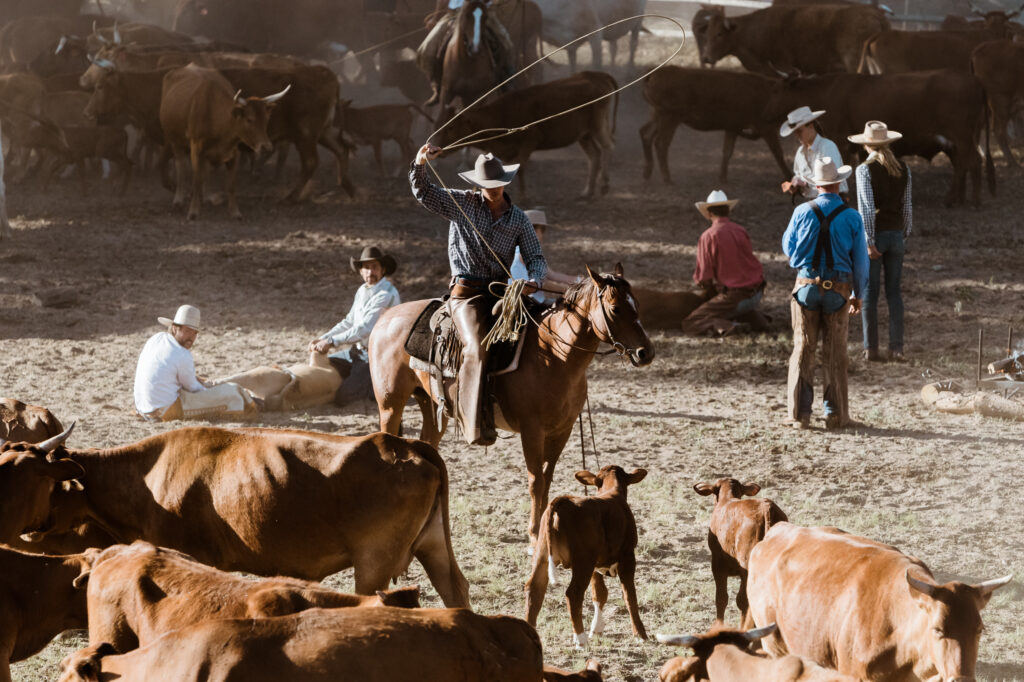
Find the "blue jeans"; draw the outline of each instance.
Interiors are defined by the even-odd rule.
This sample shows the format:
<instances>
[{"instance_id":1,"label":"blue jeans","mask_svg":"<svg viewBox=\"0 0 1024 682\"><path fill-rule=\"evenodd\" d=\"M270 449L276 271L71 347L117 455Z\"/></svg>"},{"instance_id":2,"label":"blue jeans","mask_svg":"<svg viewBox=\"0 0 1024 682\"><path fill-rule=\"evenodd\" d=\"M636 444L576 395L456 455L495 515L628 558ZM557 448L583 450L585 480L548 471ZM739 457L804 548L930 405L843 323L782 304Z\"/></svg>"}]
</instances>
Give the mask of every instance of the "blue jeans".
<instances>
[{"instance_id":1,"label":"blue jeans","mask_svg":"<svg viewBox=\"0 0 1024 682\"><path fill-rule=\"evenodd\" d=\"M903 352L904 316L904 308L901 289L902 267L905 250L903 235L900 230L876 231L875 248L883 255L870 261L869 280L862 306L862 320L864 343L864 349L878 350L878 309L881 274L884 268L884 282L885 296L889 313L889 350L895 352Z\"/></svg>"}]
</instances>

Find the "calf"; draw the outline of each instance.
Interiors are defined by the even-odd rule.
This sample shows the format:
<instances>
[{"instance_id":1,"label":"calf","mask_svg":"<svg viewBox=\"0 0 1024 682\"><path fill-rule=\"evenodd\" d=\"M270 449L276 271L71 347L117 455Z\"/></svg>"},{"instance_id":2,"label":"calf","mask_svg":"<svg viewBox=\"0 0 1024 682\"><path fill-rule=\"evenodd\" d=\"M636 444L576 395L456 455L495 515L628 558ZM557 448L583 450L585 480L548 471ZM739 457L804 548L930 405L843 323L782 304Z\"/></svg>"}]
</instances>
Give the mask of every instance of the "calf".
<instances>
[{"instance_id":1,"label":"calf","mask_svg":"<svg viewBox=\"0 0 1024 682\"><path fill-rule=\"evenodd\" d=\"M667 291L663 289L633 287L633 293L636 300L641 303L642 307L640 314L641 321L646 329L663 329L680 330L682 321L707 300L705 296L691 291Z\"/></svg>"},{"instance_id":2,"label":"calf","mask_svg":"<svg viewBox=\"0 0 1024 682\"><path fill-rule=\"evenodd\" d=\"M131 545L114 545L95 556L90 569L76 580L76 586L87 586L90 644L106 642L122 653L148 644L168 631L213 618L261 618L284 615L315 607L327 608L381 606L419 607L418 587L379 592L372 596L342 594L323 587L318 583L281 577L255 581L207 566L178 551L157 547L145 541L137 541Z\"/></svg>"},{"instance_id":3,"label":"calf","mask_svg":"<svg viewBox=\"0 0 1024 682\"><path fill-rule=\"evenodd\" d=\"M410 133L413 121L413 109L433 124L431 117L415 104L385 104L361 108L351 107L351 100L340 100L335 120L338 127L338 142L343 143L343 134L348 133L357 144L371 145L379 171L382 175L386 174L381 157L381 145L383 141L394 140L399 146L406 163L416 155Z\"/></svg>"},{"instance_id":4,"label":"calf","mask_svg":"<svg viewBox=\"0 0 1024 682\"><path fill-rule=\"evenodd\" d=\"M717 627L702 635L671 636L658 634L657 638L659 642L692 648L696 655L688 658L676 657L665 663L659 672L660 682L682 682L704 680L712 682L746 682L753 679L762 682L856 682L854 678L820 666L812 662L793 655L772 659L750 653L747 648L750 644L775 631L777 626L773 625L748 631Z\"/></svg>"},{"instance_id":5,"label":"calf","mask_svg":"<svg viewBox=\"0 0 1024 682\"><path fill-rule=\"evenodd\" d=\"M601 633L604 627L602 612L609 595L602 575L619 575L634 634L642 639L648 638L639 614L634 581L637 534L635 519L626 499L628 486L642 481L648 472L638 468L629 474L615 465L603 467L597 475L585 470L577 471L574 477L582 483L597 487L597 493L591 497L561 496L551 501L541 519L531 575L526 586L527 621L535 625L549 580L554 580L554 566L559 565L572 569L572 577L566 592L575 645L579 648L586 646L589 639L583 627L582 608L586 584L590 582L595 611L589 636Z\"/></svg>"},{"instance_id":6,"label":"calf","mask_svg":"<svg viewBox=\"0 0 1024 682\"><path fill-rule=\"evenodd\" d=\"M74 587L73 582L88 566L89 557L85 554L50 556L24 553L0 545L0 648L0 682L11 682L9 663L26 659L43 649L53 637L66 630L84 628L87 622L85 590Z\"/></svg>"},{"instance_id":7,"label":"calf","mask_svg":"<svg viewBox=\"0 0 1024 682\"><path fill-rule=\"evenodd\" d=\"M77 169L83 195L87 190L86 161L93 159L111 161L119 167L121 176L118 192L123 193L131 176L132 164L127 152L128 138L124 127L109 125L66 126L59 128L48 125L34 125L25 138L25 145L39 152L48 151L53 160L49 169L43 171L43 187L48 186L55 176L69 164L74 164Z\"/></svg>"},{"instance_id":8,"label":"calf","mask_svg":"<svg viewBox=\"0 0 1024 682\"><path fill-rule=\"evenodd\" d=\"M234 679L249 682L278 682L282 680L357 680L361 682L391 682L398 680L433 682L542 682L542 654L540 638L532 627L518 618L478 615L466 609L400 609L387 607L371 609L311 609L285 616L271 618L210 620L172 631L146 647L118 656L109 644L92 645L64 658L60 682L137 682L167 680L178 682L226 682Z\"/></svg>"},{"instance_id":9,"label":"calf","mask_svg":"<svg viewBox=\"0 0 1024 682\"><path fill-rule=\"evenodd\" d=\"M264 409L273 411L302 409L331 402L342 383L342 378L332 366L326 354L311 351L309 362L305 364L297 364L284 368L276 366L270 367L260 367L222 380L217 383L235 383L250 391L258 398L264 400Z\"/></svg>"},{"instance_id":10,"label":"calf","mask_svg":"<svg viewBox=\"0 0 1024 682\"><path fill-rule=\"evenodd\" d=\"M0 445L5 440L12 441L39 442L58 435L63 431L63 427L57 417L44 407L33 405L28 405L20 401L9 398L0 398Z\"/></svg>"},{"instance_id":11,"label":"calf","mask_svg":"<svg viewBox=\"0 0 1024 682\"><path fill-rule=\"evenodd\" d=\"M588 659L586 663L585 669L575 673L562 670L546 664L543 669L543 682L601 682L602 679L600 662L595 659Z\"/></svg>"},{"instance_id":12,"label":"calf","mask_svg":"<svg viewBox=\"0 0 1024 682\"><path fill-rule=\"evenodd\" d=\"M772 500L741 500L741 496L755 496L761 489L757 483L743 483L733 478L721 478L716 481L695 484L693 489L702 496L715 495L715 506L712 513L707 539L712 558L712 570L716 586L716 622L723 623L728 599L728 577L740 577L740 588L736 598L736 603L741 615L741 622L745 620L748 612L747 587L748 563L750 551L762 539L772 525L781 521L789 521L786 515Z\"/></svg>"}]
</instances>

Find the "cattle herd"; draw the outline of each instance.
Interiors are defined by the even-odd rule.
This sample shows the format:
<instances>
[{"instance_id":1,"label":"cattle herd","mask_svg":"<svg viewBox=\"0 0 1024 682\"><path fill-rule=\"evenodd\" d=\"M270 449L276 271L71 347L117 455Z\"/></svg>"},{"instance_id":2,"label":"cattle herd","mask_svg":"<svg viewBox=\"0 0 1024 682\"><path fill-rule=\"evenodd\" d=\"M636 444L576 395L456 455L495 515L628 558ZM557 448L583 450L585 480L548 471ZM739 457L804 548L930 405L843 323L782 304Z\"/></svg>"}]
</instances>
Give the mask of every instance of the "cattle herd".
<instances>
[{"instance_id":1,"label":"cattle herd","mask_svg":"<svg viewBox=\"0 0 1024 682\"><path fill-rule=\"evenodd\" d=\"M169 431L117 448L70 448L71 429L44 408L0 398L0 682L11 680L9 664L33 656L64 630L88 629L88 645L61 662L60 682L171 680L536 681L603 679L597 660L573 673L546 665L536 627L548 587L564 567L570 641L581 650L604 630L609 577L619 578L634 637L648 639L635 579L638 528L626 492L649 474L612 465L574 474L594 495L555 497L540 518L521 617L475 614L450 528L448 468L435 446L389 434L342 436L292 429L190 427ZM84 191L102 160L117 168L119 193L155 172L175 209L194 220L204 208L204 184L211 170L223 166L229 215L242 216L234 191L240 168L257 169L275 153L278 178L294 145L300 168L285 197L296 204L313 198L321 146L333 157L335 181L351 197L359 180L349 176L348 157L357 144L371 145L382 173L381 142L393 139L410 159L417 117L435 125L452 114L421 107L431 89L401 49L416 45L434 0L339 2L320 0L243 0L142 0L84 3L74 0L11 0L0 5L0 114L8 181L46 185L74 165ZM719 179L725 183L736 137L762 138L788 180L778 129L787 112L802 105L829 112L819 120L826 136L840 143L873 118L903 132L899 155L949 156L953 172L946 203L964 203L969 176L974 204L980 203L983 170L994 194L995 171L987 143L991 127L1008 164L1017 165L1007 135L1024 81L1024 46L1014 42L1016 12L997 11L935 31L894 31L885 12L867 5L778 0L774 6L737 17L706 6L692 20L702 68L665 66L642 81L651 117L639 131L649 178L657 157L661 177L670 183L669 150L677 126L725 133ZM976 583L936 580L925 563L888 545L834 528L798 526L752 482L723 478L693 485L695 494L714 498L707 537L715 588L715 623L707 632L656 637L694 655L665 659L662 682L773 680L973 681L984 607L1011 576ZM433 140L443 147L493 128L515 128L617 91L617 79L600 69L601 35L592 40L593 67L564 78L521 85L465 112ZM511 163L527 163L533 152L579 144L589 161L583 197L607 193L619 97L609 97L564 117L475 145ZM616 1L513 0L500 10L528 62L527 42L561 44L593 28L643 11L645 2ZM397 86L415 102L367 106L350 96L341 65L357 66L362 81ZM446 608L421 608L418 586L393 587L416 560ZM315 582L352 567L355 594L342 594ZM739 577L737 628L726 626L729 577ZM630 34L631 66L641 24L621 23L604 40ZM746 72L708 68L727 55L738 57ZM588 584L595 609L588 629L582 612Z\"/></svg>"}]
</instances>

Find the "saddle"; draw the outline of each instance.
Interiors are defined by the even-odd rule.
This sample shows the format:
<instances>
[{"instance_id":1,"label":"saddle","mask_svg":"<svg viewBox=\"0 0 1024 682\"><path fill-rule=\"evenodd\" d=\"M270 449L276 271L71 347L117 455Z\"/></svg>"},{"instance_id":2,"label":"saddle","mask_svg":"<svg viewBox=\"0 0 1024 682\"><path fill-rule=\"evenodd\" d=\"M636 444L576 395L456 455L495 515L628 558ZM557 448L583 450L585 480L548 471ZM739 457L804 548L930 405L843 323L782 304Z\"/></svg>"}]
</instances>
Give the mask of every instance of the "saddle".
<instances>
[{"instance_id":1,"label":"saddle","mask_svg":"<svg viewBox=\"0 0 1024 682\"><path fill-rule=\"evenodd\" d=\"M455 402L452 389L462 360L462 343L458 336L446 297L431 299L413 325L405 342L405 350L410 356L410 367L415 370L429 372L431 379L431 392L448 416L452 416ZM488 355L488 377L516 372L526 334L521 334L515 343L499 343L491 346Z\"/></svg>"}]
</instances>

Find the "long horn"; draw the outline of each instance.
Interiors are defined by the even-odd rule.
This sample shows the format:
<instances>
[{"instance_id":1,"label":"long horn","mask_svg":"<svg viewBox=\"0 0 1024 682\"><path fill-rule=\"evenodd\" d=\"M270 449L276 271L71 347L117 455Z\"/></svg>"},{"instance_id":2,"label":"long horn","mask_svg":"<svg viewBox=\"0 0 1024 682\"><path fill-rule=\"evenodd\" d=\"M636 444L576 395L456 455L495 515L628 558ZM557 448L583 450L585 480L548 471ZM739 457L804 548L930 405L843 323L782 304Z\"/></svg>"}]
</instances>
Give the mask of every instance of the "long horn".
<instances>
[{"instance_id":1,"label":"long horn","mask_svg":"<svg viewBox=\"0 0 1024 682\"><path fill-rule=\"evenodd\" d=\"M90 55L88 58L91 63L101 68L112 70L116 69L114 63L104 58L95 58Z\"/></svg>"},{"instance_id":2,"label":"long horn","mask_svg":"<svg viewBox=\"0 0 1024 682\"><path fill-rule=\"evenodd\" d=\"M278 101L291 89L291 83L286 88L278 93L267 96L261 99L266 103L271 104L275 103Z\"/></svg>"},{"instance_id":3,"label":"long horn","mask_svg":"<svg viewBox=\"0 0 1024 682\"><path fill-rule=\"evenodd\" d=\"M1009 583L1013 576L1012 573L1001 578L985 581L975 586L980 591L984 594L988 594L1000 587Z\"/></svg>"},{"instance_id":4,"label":"long horn","mask_svg":"<svg viewBox=\"0 0 1024 682\"><path fill-rule=\"evenodd\" d=\"M777 623L772 623L767 626L761 628L748 630L743 634L750 643L758 640L773 633L777 630Z\"/></svg>"},{"instance_id":5,"label":"long horn","mask_svg":"<svg viewBox=\"0 0 1024 682\"><path fill-rule=\"evenodd\" d=\"M933 598L937 590L937 586L913 577L910 575L910 571L909 567L906 571L906 579L909 585L914 589Z\"/></svg>"},{"instance_id":6,"label":"long horn","mask_svg":"<svg viewBox=\"0 0 1024 682\"><path fill-rule=\"evenodd\" d=\"M44 441L37 444L37 447L47 452L51 452L64 443L65 441L70 435L75 427L76 422L72 422L72 424L63 432Z\"/></svg>"},{"instance_id":7,"label":"long horn","mask_svg":"<svg viewBox=\"0 0 1024 682\"><path fill-rule=\"evenodd\" d=\"M656 638L660 643L678 646L690 647L691 648L699 642L699 638L692 635L668 635L657 633Z\"/></svg>"},{"instance_id":8,"label":"long horn","mask_svg":"<svg viewBox=\"0 0 1024 682\"><path fill-rule=\"evenodd\" d=\"M1007 14L1007 19L1012 19L1019 15L1024 9L1024 3L1022 6L1011 12Z\"/></svg>"},{"instance_id":9,"label":"long horn","mask_svg":"<svg viewBox=\"0 0 1024 682\"><path fill-rule=\"evenodd\" d=\"M238 103L242 102L241 95L242 91L240 88L235 94L233 98L234 102Z\"/></svg>"},{"instance_id":10,"label":"long horn","mask_svg":"<svg viewBox=\"0 0 1024 682\"><path fill-rule=\"evenodd\" d=\"M984 17L985 13L968 0L968 4L973 14Z\"/></svg>"},{"instance_id":11,"label":"long horn","mask_svg":"<svg viewBox=\"0 0 1024 682\"><path fill-rule=\"evenodd\" d=\"M113 42L116 44L121 44L122 40L118 29L117 21L116 18L113 27Z\"/></svg>"},{"instance_id":12,"label":"long horn","mask_svg":"<svg viewBox=\"0 0 1024 682\"><path fill-rule=\"evenodd\" d=\"M54 54L60 54L66 45L68 41L67 36L62 35L59 42L57 47L55 50Z\"/></svg>"}]
</instances>

